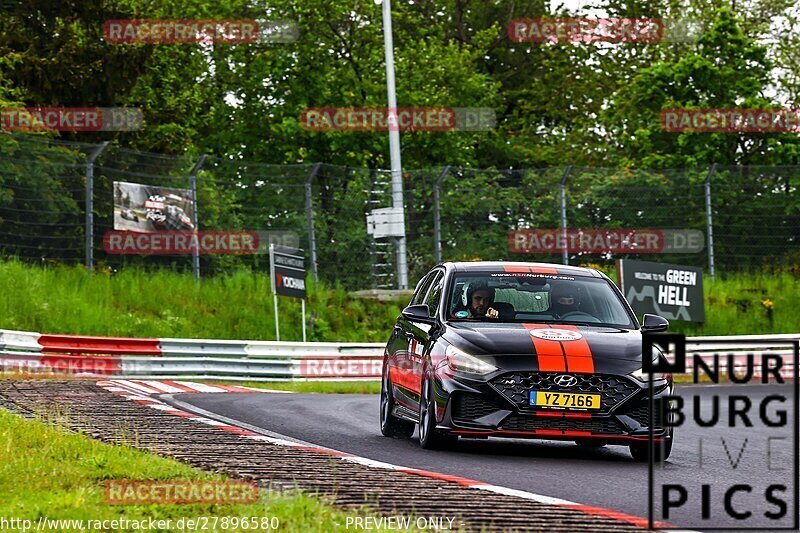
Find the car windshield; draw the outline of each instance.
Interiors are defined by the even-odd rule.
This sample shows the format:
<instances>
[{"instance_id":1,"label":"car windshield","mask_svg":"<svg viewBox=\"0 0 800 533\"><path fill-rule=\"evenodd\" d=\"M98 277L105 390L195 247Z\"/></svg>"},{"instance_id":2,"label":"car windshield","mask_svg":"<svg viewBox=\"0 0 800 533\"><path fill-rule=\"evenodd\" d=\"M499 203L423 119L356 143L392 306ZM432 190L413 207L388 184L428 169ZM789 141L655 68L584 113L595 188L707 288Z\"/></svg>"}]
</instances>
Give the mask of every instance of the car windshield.
<instances>
[{"instance_id":1,"label":"car windshield","mask_svg":"<svg viewBox=\"0 0 800 533\"><path fill-rule=\"evenodd\" d=\"M447 316L448 320L580 324L631 328L635 327L620 298L607 280L587 277L545 274L492 272L456 274L451 284L448 300Z\"/></svg>"}]
</instances>

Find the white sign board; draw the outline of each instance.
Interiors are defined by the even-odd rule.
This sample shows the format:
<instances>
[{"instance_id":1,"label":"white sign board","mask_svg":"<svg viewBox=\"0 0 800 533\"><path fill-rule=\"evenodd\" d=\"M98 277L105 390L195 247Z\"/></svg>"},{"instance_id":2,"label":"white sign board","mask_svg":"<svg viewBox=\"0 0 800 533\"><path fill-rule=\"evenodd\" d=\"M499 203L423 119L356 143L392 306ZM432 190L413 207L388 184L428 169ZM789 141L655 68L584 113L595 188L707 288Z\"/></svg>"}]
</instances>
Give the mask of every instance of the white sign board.
<instances>
[{"instance_id":1,"label":"white sign board","mask_svg":"<svg viewBox=\"0 0 800 533\"><path fill-rule=\"evenodd\" d=\"M375 239L389 237L401 237L405 235L404 220L402 208L382 208L371 211L367 216L367 233Z\"/></svg>"}]
</instances>

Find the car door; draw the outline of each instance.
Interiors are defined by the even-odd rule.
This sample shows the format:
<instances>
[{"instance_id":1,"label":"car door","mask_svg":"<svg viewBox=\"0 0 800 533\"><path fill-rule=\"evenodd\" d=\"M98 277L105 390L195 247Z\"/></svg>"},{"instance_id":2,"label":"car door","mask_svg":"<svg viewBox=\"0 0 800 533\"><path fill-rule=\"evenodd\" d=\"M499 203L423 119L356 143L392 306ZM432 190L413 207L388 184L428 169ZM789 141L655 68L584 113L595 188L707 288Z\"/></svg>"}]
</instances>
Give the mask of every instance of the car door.
<instances>
[{"instance_id":1,"label":"car door","mask_svg":"<svg viewBox=\"0 0 800 533\"><path fill-rule=\"evenodd\" d=\"M418 402L422 387L422 381L425 377L424 372L425 357L428 353L432 334L436 329L433 324L415 321L409 321L409 358L412 374L412 387L415 393L415 398ZM441 297L444 281L444 271L438 268L434 273L430 286L421 302L429 306L429 318L435 319Z\"/></svg>"},{"instance_id":2,"label":"car door","mask_svg":"<svg viewBox=\"0 0 800 533\"><path fill-rule=\"evenodd\" d=\"M395 399L400 405L413 410L417 408L419 391L418 380L414 378L413 359L410 353L416 347L411 342L413 335L413 324L401 314L397 320L389 344L389 358L387 362L389 366L389 373L393 386L393 391ZM409 305L415 305L423 303L431 284L435 278L436 272L428 272L419 283Z\"/></svg>"}]
</instances>

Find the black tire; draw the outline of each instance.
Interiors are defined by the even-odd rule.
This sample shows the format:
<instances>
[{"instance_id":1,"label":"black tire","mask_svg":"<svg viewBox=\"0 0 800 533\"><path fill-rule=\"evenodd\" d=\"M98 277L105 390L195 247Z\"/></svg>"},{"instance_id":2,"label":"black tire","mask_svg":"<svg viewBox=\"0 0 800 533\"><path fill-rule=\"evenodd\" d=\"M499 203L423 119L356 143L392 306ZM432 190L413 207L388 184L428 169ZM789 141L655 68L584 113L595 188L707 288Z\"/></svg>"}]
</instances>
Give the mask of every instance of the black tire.
<instances>
[{"instance_id":1,"label":"black tire","mask_svg":"<svg viewBox=\"0 0 800 533\"><path fill-rule=\"evenodd\" d=\"M671 453L673 445L673 430L670 428L664 441L654 443L655 462L659 462L666 461L669 457ZM636 462L649 462L649 443L646 442L638 444L632 444L629 446L631 455Z\"/></svg>"},{"instance_id":2,"label":"black tire","mask_svg":"<svg viewBox=\"0 0 800 533\"><path fill-rule=\"evenodd\" d=\"M604 447L607 445L607 442L599 440L589 439L576 439L575 444L581 447L588 448L596 448L596 449Z\"/></svg>"},{"instance_id":3,"label":"black tire","mask_svg":"<svg viewBox=\"0 0 800 533\"><path fill-rule=\"evenodd\" d=\"M427 377L428 373L426 370L422 383L422 389L420 397L419 430L419 444L424 449L445 449L450 447L455 444L458 439L458 435L453 435L436 429L437 420L432 378Z\"/></svg>"},{"instance_id":4,"label":"black tire","mask_svg":"<svg viewBox=\"0 0 800 533\"><path fill-rule=\"evenodd\" d=\"M408 439L413 435L415 424L411 422L397 418L392 413L395 404L393 396L393 391L389 373L388 361L384 366L382 381L380 408L380 423L381 433L387 437Z\"/></svg>"}]
</instances>

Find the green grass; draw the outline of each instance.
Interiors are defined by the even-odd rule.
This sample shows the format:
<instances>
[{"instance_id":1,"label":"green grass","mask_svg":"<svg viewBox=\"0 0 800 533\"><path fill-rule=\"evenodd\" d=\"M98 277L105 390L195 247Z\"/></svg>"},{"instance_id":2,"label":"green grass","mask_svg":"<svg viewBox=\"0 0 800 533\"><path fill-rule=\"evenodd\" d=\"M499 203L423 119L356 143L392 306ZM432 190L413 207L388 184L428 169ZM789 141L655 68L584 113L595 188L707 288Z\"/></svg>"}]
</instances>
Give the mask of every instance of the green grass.
<instances>
[{"instance_id":1,"label":"green grass","mask_svg":"<svg viewBox=\"0 0 800 533\"><path fill-rule=\"evenodd\" d=\"M241 272L205 279L198 284L191 275L166 271L148 272L134 268L127 268L114 275L99 273L89 275L80 267L49 266L44 268L29 266L16 261L3 261L0 267L0 328L55 333L112 336L201 338L275 340L274 314L268 277L262 273ZM342 288L321 286L309 282L309 298L307 302L308 341L386 341L403 304L351 298ZM300 300L280 297L279 301L281 340L302 340Z\"/></svg>"},{"instance_id":2,"label":"green grass","mask_svg":"<svg viewBox=\"0 0 800 533\"><path fill-rule=\"evenodd\" d=\"M121 519L137 520L149 518L177 520L184 517L217 516L242 517L278 517L281 531L328 531L344 528L348 514L334 509L312 496L301 494L279 494L261 489L258 502L251 504L181 505L156 504L140 505L111 505L105 502L103 483L109 480L222 480L223 476L207 473L176 461L149 454L126 446L113 446L101 443L79 434L66 433L41 420L26 420L0 409L0 517L33 520L34 526L41 515L50 519ZM219 527L215 531L244 531L248 529L223 529Z\"/></svg>"},{"instance_id":3,"label":"green grass","mask_svg":"<svg viewBox=\"0 0 800 533\"><path fill-rule=\"evenodd\" d=\"M289 391L301 393L356 394L379 394L381 389L380 380L370 381L337 382L317 381L273 382L217 382L219 383L244 386L274 390Z\"/></svg>"},{"instance_id":4,"label":"green grass","mask_svg":"<svg viewBox=\"0 0 800 533\"><path fill-rule=\"evenodd\" d=\"M712 281L708 276L704 280L704 290L706 309L706 323L702 325L697 324L676 322L671 326L671 331L684 333L688 335L740 335L749 334L800 333L800 279L791 273L782 272L774 274L752 274L722 275Z\"/></svg>"},{"instance_id":5,"label":"green grass","mask_svg":"<svg viewBox=\"0 0 800 533\"><path fill-rule=\"evenodd\" d=\"M83 269L59 266L40 267L9 260L0 263L0 328L56 333L120 336L274 340L275 332L272 302L267 275L243 271L205 279L198 283L190 275L165 271L148 272L135 268L127 268L114 275L101 273L87 274ZM750 274L722 275L715 280L704 279L707 321L703 325L675 322L670 330L691 335L710 335L796 333L800 327L800 280L789 272L775 274ZM385 342L404 302L383 302L354 298L341 288L309 283L308 318L308 339L314 341ZM301 340L300 301L281 297L279 305L282 340Z\"/></svg>"}]
</instances>

